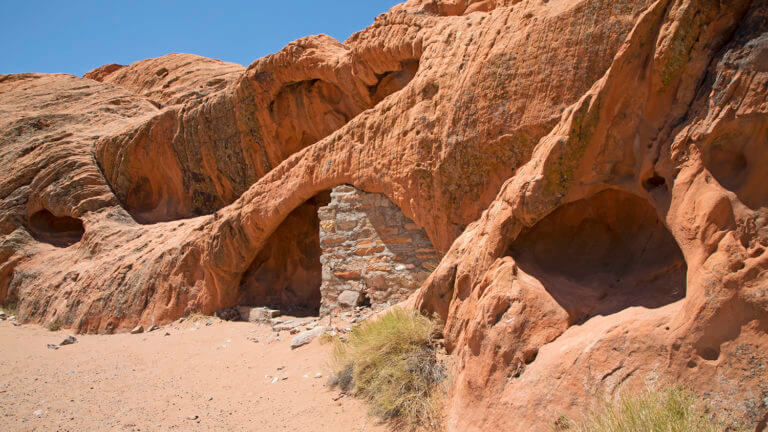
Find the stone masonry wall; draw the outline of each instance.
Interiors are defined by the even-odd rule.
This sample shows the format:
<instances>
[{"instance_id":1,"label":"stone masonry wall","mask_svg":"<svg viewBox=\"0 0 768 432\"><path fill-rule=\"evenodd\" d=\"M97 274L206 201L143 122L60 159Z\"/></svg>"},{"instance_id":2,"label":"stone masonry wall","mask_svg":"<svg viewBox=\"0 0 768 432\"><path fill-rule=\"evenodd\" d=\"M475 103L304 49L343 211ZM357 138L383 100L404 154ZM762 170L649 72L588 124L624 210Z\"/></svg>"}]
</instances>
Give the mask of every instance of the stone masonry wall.
<instances>
[{"instance_id":1,"label":"stone masonry wall","mask_svg":"<svg viewBox=\"0 0 768 432\"><path fill-rule=\"evenodd\" d=\"M421 285L438 263L440 258L423 230L403 215L402 211L384 195L363 192L349 185L341 185L332 190L330 203L318 210L320 233L322 276L320 313L325 314L337 310L342 310L369 303L375 309L394 304L405 299Z\"/></svg>"}]
</instances>

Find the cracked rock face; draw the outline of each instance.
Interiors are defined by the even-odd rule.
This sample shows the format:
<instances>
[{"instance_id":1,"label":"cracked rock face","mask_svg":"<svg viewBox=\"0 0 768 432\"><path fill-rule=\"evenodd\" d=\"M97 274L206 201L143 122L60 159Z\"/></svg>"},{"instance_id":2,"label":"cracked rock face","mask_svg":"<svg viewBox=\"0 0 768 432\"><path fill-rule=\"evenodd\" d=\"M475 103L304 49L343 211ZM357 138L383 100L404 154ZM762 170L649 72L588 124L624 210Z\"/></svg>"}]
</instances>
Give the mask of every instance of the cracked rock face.
<instances>
[{"instance_id":1,"label":"cracked rock face","mask_svg":"<svg viewBox=\"0 0 768 432\"><path fill-rule=\"evenodd\" d=\"M768 5L765 1L627 0L411 0L378 17L372 25L341 43L323 35L301 39L246 67L179 53L127 65L105 65L82 78L60 74L0 75L0 301L19 301L19 320L44 324L56 320L81 332L114 332L171 321L194 309L209 313L237 305L244 276L256 258L269 263L275 280L284 281L317 265L307 262L313 219L326 191L343 184L384 195L424 232L443 259L409 303L444 320L446 347L455 359L447 423L451 430L547 430L560 415L576 416L599 396L673 379L691 385L717 410L754 426L768 408L768 252Z\"/></svg>"}]
</instances>

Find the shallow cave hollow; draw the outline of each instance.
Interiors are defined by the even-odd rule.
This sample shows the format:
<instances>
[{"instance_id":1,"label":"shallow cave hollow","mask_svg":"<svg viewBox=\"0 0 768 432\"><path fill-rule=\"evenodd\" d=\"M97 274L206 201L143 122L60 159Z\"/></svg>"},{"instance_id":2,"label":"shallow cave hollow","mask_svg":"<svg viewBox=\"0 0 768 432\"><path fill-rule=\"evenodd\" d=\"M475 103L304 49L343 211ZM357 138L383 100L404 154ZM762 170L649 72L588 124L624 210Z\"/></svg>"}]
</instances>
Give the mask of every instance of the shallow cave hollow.
<instances>
[{"instance_id":1,"label":"shallow cave hollow","mask_svg":"<svg viewBox=\"0 0 768 432\"><path fill-rule=\"evenodd\" d=\"M726 189L735 193L740 201L752 210L768 207L768 187L765 186L768 181L768 170L764 169L768 162L768 126L762 118L752 117L747 117L727 122L714 134L701 144L702 157L704 165L717 181Z\"/></svg>"},{"instance_id":2,"label":"shallow cave hollow","mask_svg":"<svg viewBox=\"0 0 768 432\"><path fill-rule=\"evenodd\" d=\"M633 306L657 308L685 298L687 267L682 253L672 235L659 218L655 209L644 199L626 192L608 189L587 198L561 206L518 237L509 247L508 255L513 257L521 270L537 279L547 291L568 313L571 324L580 323L596 315L609 315Z\"/></svg>"},{"instance_id":3,"label":"shallow cave hollow","mask_svg":"<svg viewBox=\"0 0 768 432\"><path fill-rule=\"evenodd\" d=\"M57 216L45 208L30 215L28 219L28 227L31 234L37 241L47 243L57 247L68 247L80 241L84 234L84 227L83 223L80 219L67 216Z\"/></svg>"},{"instance_id":4,"label":"shallow cave hollow","mask_svg":"<svg viewBox=\"0 0 768 432\"><path fill-rule=\"evenodd\" d=\"M320 260L319 222L317 213L320 206L327 205L330 200L330 190L320 193L305 202L292 211L268 239L242 276L239 287L239 305L250 306L268 306L296 316L318 316L321 300L320 288L322 281L322 268Z\"/></svg>"}]
</instances>

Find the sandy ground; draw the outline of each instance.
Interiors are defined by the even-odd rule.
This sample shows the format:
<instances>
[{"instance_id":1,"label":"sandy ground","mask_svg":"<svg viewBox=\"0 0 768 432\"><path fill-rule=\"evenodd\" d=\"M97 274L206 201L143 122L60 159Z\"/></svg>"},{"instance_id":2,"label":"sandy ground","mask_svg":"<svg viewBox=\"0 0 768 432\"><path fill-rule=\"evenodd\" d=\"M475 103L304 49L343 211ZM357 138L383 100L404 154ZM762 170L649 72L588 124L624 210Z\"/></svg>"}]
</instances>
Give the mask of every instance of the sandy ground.
<instances>
[{"instance_id":1,"label":"sandy ground","mask_svg":"<svg viewBox=\"0 0 768 432\"><path fill-rule=\"evenodd\" d=\"M326 386L330 345L316 341L292 351L288 343L292 337L283 331L280 342L269 342L269 336L274 334L268 326L239 322L214 321L207 327L205 321L176 323L150 333L107 335L76 335L78 342L55 350L47 348L46 344L58 344L71 333L64 331L52 332L35 325L12 326L8 321L0 321L0 431L352 431L383 431L387 429L368 416L365 407L360 401L347 397L335 400L340 394ZM247 338L256 336L258 344Z\"/></svg>"}]
</instances>

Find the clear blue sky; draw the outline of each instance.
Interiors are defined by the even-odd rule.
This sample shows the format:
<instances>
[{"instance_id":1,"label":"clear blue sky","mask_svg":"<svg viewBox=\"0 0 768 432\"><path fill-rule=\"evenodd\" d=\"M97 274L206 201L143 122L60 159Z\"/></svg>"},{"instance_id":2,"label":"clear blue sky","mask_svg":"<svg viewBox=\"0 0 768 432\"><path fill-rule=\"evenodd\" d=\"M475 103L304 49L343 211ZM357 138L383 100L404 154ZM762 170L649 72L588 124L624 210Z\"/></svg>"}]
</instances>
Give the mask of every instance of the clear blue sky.
<instances>
[{"instance_id":1,"label":"clear blue sky","mask_svg":"<svg viewBox=\"0 0 768 432\"><path fill-rule=\"evenodd\" d=\"M292 40L308 35L324 33L343 41L353 33L370 25L378 14L386 12L400 0L262 0L239 1L216 0L205 1L193 0L55 0L0 0L0 74L26 72L61 72L79 75L101 65L111 63L129 64L136 61L173 52L190 53L247 65L257 58L277 51Z\"/></svg>"}]
</instances>

